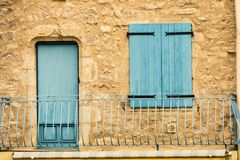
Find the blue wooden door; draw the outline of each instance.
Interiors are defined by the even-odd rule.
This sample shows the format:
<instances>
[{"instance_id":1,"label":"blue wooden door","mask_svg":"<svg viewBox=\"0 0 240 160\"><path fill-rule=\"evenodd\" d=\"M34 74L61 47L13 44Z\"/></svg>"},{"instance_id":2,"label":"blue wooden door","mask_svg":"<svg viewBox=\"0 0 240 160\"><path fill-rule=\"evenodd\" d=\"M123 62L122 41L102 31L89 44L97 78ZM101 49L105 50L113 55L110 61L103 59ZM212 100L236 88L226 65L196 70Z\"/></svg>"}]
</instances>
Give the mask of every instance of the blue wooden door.
<instances>
[{"instance_id":1,"label":"blue wooden door","mask_svg":"<svg viewBox=\"0 0 240 160\"><path fill-rule=\"evenodd\" d=\"M77 139L78 131L77 133L78 128L77 124L78 120L78 104L77 100L78 96L78 49L77 44L73 43L38 43L37 46L37 83L38 105L38 142L40 147L53 148L57 148L76 147Z\"/></svg>"},{"instance_id":2,"label":"blue wooden door","mask_svg":"<svg viewBox=\"0 0 240 160\"><path fill-rule=\"evenodd\" d=\"M138 33L129 36L130 52L130 95L137 95L147 96L151 95L156 98L151 99L147 98L146 100L142 99L131 99L131 106L140 107L138 106L147 107L163 106L168 107L177 107L192 106L192 102L191 98L167 98L168 96L177 95L192 95L192 55L191 34L179 34L169 35L166 33L182 33L191 32L191 23L176 23L174 24L131 24L129 27L129 33ZM148 34L153 33L155 34Z\"/></svg>"}]
</instances>

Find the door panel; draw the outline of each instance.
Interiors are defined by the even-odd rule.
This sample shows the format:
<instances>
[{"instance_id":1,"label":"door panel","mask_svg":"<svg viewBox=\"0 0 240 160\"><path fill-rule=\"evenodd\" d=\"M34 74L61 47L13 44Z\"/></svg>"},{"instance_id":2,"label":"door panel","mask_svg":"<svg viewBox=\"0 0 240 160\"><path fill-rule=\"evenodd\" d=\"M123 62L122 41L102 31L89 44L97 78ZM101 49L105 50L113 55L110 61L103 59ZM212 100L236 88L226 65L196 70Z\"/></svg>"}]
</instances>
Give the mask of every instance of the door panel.
<instances>
[{"instance_id":1,"label":"door panel","mask_svg":"<svg viewBox=\"0 0 240 160\"><path fill-rule=\"evenodd\" d=\"M76 43L56 43L52 44L40 43L37 46L37 81L38 85L37 89L38 99L38 119L39 135L38 140L41 147L53 148L66 147L76 147L77 138L78 106L77 100L78 96L78 51Z\"/></svg>"}]
</instances>

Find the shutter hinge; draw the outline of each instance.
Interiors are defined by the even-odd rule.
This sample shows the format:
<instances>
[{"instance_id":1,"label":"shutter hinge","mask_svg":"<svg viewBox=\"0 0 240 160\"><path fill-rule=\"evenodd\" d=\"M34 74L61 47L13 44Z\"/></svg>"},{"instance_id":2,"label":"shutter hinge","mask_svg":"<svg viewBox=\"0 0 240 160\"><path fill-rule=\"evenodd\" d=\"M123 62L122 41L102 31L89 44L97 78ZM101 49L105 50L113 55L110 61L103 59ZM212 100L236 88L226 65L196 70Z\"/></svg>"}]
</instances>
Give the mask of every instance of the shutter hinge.
<instances>
[{"instance_id":1,"label":"shutter hinge","mask_svg":"<svg viewBox=\"0 0 240 160\"><path fill-rule=\"evenodd\" d=\"M157 96L155 95L128 95L128 98L155 98Z\"/></svg>"},{"instance_id":2,"label":"shutter hinge","mask_svg":"<svg viewBox=\"0 0 240 160\"><path fill-rule=\"evenodd\" d=\"M169 98L194 98L196 96L192 94L190 95L179 95L175 94L177 95L166 95L168 99Z\"/></svg>"},{"instance_id":3,"label":"shutter hinge","mask_svg":"<svg viewBox=\"0 0 240 160\"><path fill-rule=\"evenodd\" d=\"M155 32L127 32L127 37L129 37L131 35L153 35L154 37Z\"/></svg>"},{"instance_id":4,"label":"shutter hinge","mask_svg":"<svg viewBox=\"0 0 240 160\"><path fill-rule=\"evenodd\" d=\"M166 36L173 35L185 35L189 34L193 36L194 36L194 34L191 30L191 32L165 32L166 34Z\"/></svg>"}]
</instances>

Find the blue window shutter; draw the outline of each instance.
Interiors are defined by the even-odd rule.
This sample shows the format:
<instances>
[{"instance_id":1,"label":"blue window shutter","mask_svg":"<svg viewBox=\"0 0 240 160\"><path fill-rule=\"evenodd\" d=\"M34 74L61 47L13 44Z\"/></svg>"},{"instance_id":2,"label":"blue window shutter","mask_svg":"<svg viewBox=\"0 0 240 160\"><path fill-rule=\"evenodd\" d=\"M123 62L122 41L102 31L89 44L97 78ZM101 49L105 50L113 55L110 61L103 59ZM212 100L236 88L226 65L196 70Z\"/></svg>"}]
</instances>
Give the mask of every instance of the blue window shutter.
<instances>
[{"instance_id":1,"label":"blue window shutter","mask_svg":"<svg viewBox=\"0 0 240 160\"><path fill-rule=\"evenodd\" d=\"M178 23L174 24L133 24L129 26L129 32L155 32L154 36L150 35L133 35L129 36L130 52L130 95L156 95L156 98L166 98L166 95L187 94L192 94L192 68L191 53L192 49L191 42L191 34L177 35L166 35L166 32L191 32L191 24L187 23ZM183 105L191 106L193 101L189 100L177 100L175 101L168 101L157 103L158 106L185 106ZM147 102L143 102L138 100L134 100L134 106L136 107L140 106L140 103L143 108L148 106ZM150 107L154 107L153 101L150 105ZM131 106L133 106L132 101L131 102Z\"/></svg>"},{"instance_id":2,"label":"blue window shutter","mask_svg":"<svg viewBox=\"0 0 240 160\"><path fill-rule=\"evenodd\" d=\"M183 57L184 61L183 66L184 73L183 71L183 93L192 93L192 45L191 41L192 39L191 35L186 35L184 36L183 36L181 41L182 43ZM191 31L191 24L183 24L182 27L182 31Z\"/></svg>"},{"instance_id":3,"label":"blue window shutter","mask_svg":"<svg viewBox=\"0 0 240 160\"><path fill-rule=\"evenodd\" d=\"M176 65L176 69L177 67L179 70L178 66L181 66L181 74L174 76L178 78L179 76L181 79L180 84L178 84L178 91L183 94L192 94L192 45L191 41L192 35L188 35L190 34L186 35L179 35L177 40L175 40L177 43L179 50L180 51L176 53L181 54L177 56L180 57L181 57L181 61L177 61L177 59L175 60ZM180 32L191 32L191 24L177 24L179 25L175 26L175 30L179 31ZM191 99L186 100L186 99L182 101L182 106L192 106L192 101Z\"/></svg>"},{"instance_id":4,"label":"blue window shutter","mask_svg":"<svg viewBox=\"0 0 240 160\"><path fill-rule=\"evenodd\" d=\"M192 57L191 52L192 54L191 34L186 34L182 35L171 35L167 36L169 40L168 44L169 48L169 58L170 60L168 65L170 69L170 83L163 83L163 85L169 85L169 91L166 92L167 94L172 95L180 94L181 95L187 95L192 94ZM176 24L169 24L169 31L167 32L191 32L191 24L187 23L178 23ZM172 104L168 104L174 107L178 106L182 107L187 106L192 106L192 101L193 100L184 98L181 100L172 101Z\"/></svg>"},{"instance_id":5,"label":"blue window shutter","mask_svg":"<svg viewBox=\"0 0 240 160\"><path fill-rule=\"evenodd\" d=\"M154 41L154 35L131 35L130 37L129 35L130 51L130 94L133 95L153 95L155 92L155 81L154 83L155 74L154 47L155 46ZM140 24L142 25L136 24L134 24L129 26L129 32L131 33L136 32L140 33L149 32L153 32L154 26L152 25ZM139 100L134 100L131 102L131 106L135 106L137 107L141 106L145 107L149 106L147 101Z\"/></svg>"}]
</instances>

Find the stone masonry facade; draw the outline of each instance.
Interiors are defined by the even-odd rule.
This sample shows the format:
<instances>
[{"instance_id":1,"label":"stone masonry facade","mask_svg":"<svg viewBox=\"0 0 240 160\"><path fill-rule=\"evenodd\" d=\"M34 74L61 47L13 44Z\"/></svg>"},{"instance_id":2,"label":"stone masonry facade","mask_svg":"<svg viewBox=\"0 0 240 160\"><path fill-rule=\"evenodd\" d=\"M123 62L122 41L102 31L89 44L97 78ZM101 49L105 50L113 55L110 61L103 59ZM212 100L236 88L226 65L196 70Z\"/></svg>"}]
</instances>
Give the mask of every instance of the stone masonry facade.
<instances>
[{"instance_id":1,"label":"stone masonry facade","mask_svg":"<svg viewBox=\"0 0 240 160\"><path fill-rule=\"evenodd\" d=\"M2 95L29 95L33 96L36 94L35 45L36 41L67 40L72 40L77 42L79 46L79 55L80 72L79 74L81 79L80 90L82 94L93 93L100 93L129 94L129 50L128 41L126 34L128 31L128 25L134 23L161 23L188 22L192 23L193 27L194 36L192 40L193 49L192 53L193 65L193 92L209 93L210 92L235 92L236 88L235 63L235 27L234 4L234 0L163 0L161 1L149 0L47 0L0 0L0 13L1 17L0 22L0 70L1 74L0 83L0 90Z\"/></svg>"},{"instance_id":2,"label":"stone masonry facade","mask_svg":"<svg viewBox=\"0 0 240 160\"><path fill-rule=\"evenodd\" d=\"M192 38L192 51L193 93L210 93L214 92L227 93L236 93L236 55L235 40L236 36L234 4L234 0L118 0L0 0L0 95L16 96L36 96L36 51L35 44L39 41L75 41L79 47L79 75L81 80L79 90L81 94L116 94L129 95L129 42L127 37L128 25L137 23L141 24L187 22L192 23L192 27L194 34ZM79 122L85 130L92 128L93 135L96 135L96 121L100 123L97 133L98 137L113 137L115 143L117 143L117 136L123 137L125 135L120 135L114 132L114 128L124 130L123 125L130 126L125 130L131 132L131 116L132 112L127 113L129 123L123 124L123 120L124 110L118 111L118 107L111 110L108 106L105 111L100 105L98 110L94 109L89 113L88 103L79 108L79 114L86 113ZM145 120L142 125L142 130L137 128L133 138L139 139L138 135L147 131L154 133L154 127L153 126L155 113L153 109L150 113L143 112L142 117L148 117L152 115L149 121L152 125L150 128ZM12 128L16 131L15 124L15 116L17 111L13 109L11 118L4 116L4 137L8 137L7 132L9 128L6 121L11 121ZM111 116L118 120L119 124L116 124L112 129L101 127L103 119L109 119L110 113L115 113ZM32 134L36 144L36 117L31 117L29 111L26 119L33 118L33 124L26 123L26 128L30 127L35 128ZM222 128L221 120L225 117L230 117L227 102L223 106L226 110L227 114L222 117L222 112L217 113L220 121L217 127ZM184 116L191 117L192 109L186 110L179 113L180 124L182 124ZM23 142L23 128L20 124L19 131L19 135L14 133L11 136L12 140L19 136L19 141ZM157 124L159 133L163 131L161 118ZM187 119L187 127L191 128L192 119ZM196 120L199 119L199 111L196 107ZM89 138L90 142L95 143L95 136ZM120 102L121 108L127 102ZM157 114L162 116L162 111L158 110ZM105 127L112 123L107 120ZM226 122L226 130L231 124ZM194 128L199 129L199 122ZM138 117L134 123L139 124ZM164 125L168 124L170 120L166 120ZM86 133L84 139L88 140L88 136ZM31 113L35 113L37 109L33 109ZM219 134L223 131L218 129L217 132ZM90 126L89 120L94 120ZM21 125L23 120L18 120ZM126 139L131 140L131 135ZM221 136L216 138L221 141ZM214 113L214 107L210 112ZM103 112L107 113L103 118ZM208 127L214 127L210 123ZM144 134L143 139L148 138ZM171 113L167 112L166 117ZM203 127L206 127L205 120ZM120 112L120 117L116 114ZM152 136L149 140L154 140ZM204 104L209 103L205 100ZM8 138L3 140L7 142ZM230 135L226 134L229 139ZM214 105L212 101L210 105ZM6 109L6 113L10 112ZM139 114L138 110L135 114ZM178 126L183 129L183 126Z\"/></svg>"}]
</instances>

